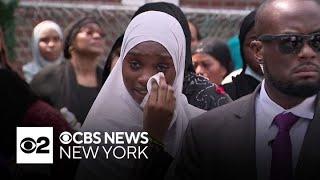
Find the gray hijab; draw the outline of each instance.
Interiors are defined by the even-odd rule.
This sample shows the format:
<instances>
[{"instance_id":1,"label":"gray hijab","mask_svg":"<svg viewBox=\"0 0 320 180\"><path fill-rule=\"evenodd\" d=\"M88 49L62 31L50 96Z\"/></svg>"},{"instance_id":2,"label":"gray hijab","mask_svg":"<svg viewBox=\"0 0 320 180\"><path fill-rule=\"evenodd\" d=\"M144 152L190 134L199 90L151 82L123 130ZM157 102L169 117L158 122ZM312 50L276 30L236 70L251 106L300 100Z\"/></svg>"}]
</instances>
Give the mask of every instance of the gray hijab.
<instances>
[{"instance_id":1,"label":"gray hijab","mask_svg":"<svg viewBox=\"0 0 320 180\"><path fill-rule=\"evenodd\" d=\"M53 61L52 62L47 60L42 56L40 52L39 45L40 36L42 32L48 29L52 29L56 31L60 38L62 42L63 38L63 34L61 29L59 25L56 23L52 21L49 20L43 21L36 26L35 27L33 31L31 49L32 49L33 61L27 64L23 67L23 71L27 82L30 82L35 74L36 74L44 67L50 64L60 64L63 58L62 51L61 54L57 60Z\"/></svg>"}]
</instances>

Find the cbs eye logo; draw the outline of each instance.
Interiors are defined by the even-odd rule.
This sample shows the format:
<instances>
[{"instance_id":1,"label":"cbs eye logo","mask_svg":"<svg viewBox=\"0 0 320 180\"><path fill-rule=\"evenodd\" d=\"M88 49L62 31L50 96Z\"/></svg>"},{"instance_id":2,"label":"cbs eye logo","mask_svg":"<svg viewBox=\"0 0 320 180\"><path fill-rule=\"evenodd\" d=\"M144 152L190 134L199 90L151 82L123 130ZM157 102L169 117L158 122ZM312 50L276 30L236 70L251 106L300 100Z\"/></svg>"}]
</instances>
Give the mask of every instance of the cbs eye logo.
<instances>
[{"instance_id":1,"label":"cbs eye logo","mask_svg":"<svg viewBox=\"0 0 320 180\"><path fill-rule=\"evenodd\" d=\"M31 153L35 151L36 149L36 153L49 153L49 151L48 149L44 149L50 144L50 142L49 138L42 136L38 138L37 141L29 137L25 138L21 141L20 146L21 150L25 153ZM38 145L40 146L37 146Z\"/></svg>"},{"instance_id":2,"label":"cbs eye logo","mask_svg":"<svg viewBox=\"0 0 320 180\"><path fill-rule=\"evenodd\" d=\"M16 145L17 149L17 164L52 164L53 162L53 128L51 127L17 127L17 141Z\"/></svg>"},{"instance_id":3,"label":"cbs eye logo","mask_svg":"<svg viewBox=\"0 0 320 180\"><path fill-rule=\"evenodd\" d=\"M63 144L68 144L72 141L72 137L71 133L64 131L66 132L62 132L59 137L60 142Z\"/></svg>"}]
</instances>

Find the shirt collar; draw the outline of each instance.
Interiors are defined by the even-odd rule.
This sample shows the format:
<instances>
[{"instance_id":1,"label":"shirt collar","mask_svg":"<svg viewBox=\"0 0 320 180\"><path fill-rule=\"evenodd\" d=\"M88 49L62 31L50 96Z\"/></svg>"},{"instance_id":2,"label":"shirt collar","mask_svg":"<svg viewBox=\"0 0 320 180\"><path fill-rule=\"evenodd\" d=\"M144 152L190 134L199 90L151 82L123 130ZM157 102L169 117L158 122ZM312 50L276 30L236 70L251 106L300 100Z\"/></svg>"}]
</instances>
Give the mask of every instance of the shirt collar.
<instances>
[{"instance_id":1,"label":"shirt collar","mask_svg":"<svg viewBox=\"0 0 320 180\"><path fill-rule=\"evenodd\" d=\"M283 112L290 112L299 117L307 119L312 119L314 115L314 104L316 97L316 95L306 98L304 101L297 105L289 109L285 109L270 99L265 89L265 80L263 80L262 83L260 93L260 102L265 112L266 110L268 114L269 114L271 118L270 119L269 126L271 125L273 120L275 116Z\"/></svg>"},{"instance_id":2,"label":"shirt collar","mask_svg":"<svg viewBox=\"0 0 320 180\"><path fill-rule=\"evenodd\" d=\"M247 66L245 70L245 74L250 76L254 78L260 82L263 80L263 76L261 76L255 72L248 66Z\"/></svg>"}]
</instances>

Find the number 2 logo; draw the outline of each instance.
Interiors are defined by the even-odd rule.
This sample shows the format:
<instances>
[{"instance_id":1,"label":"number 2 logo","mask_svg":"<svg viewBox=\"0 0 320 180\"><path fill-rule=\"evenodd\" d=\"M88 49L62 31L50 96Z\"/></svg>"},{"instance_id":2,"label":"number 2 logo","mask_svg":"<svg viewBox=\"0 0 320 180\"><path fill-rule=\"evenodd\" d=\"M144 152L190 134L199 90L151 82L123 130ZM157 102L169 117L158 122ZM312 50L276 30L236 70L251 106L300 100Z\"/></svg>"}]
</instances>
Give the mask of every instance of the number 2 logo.
<instances>
[{"instance_id":1,"label":"number 2 logo","mask_svg":"<svg viewBox=\"0 0 320 180\"><path fill-rule=\"evenodd\" d=\"M36 149L36 153L49 153L49 149L44 149L49 146L50 142L49 138L42 136L35 140L29 137L23 138L20 144L20 149L25 153L30 154L28 153L33 153Z\"/></svg>"}]
</instances>

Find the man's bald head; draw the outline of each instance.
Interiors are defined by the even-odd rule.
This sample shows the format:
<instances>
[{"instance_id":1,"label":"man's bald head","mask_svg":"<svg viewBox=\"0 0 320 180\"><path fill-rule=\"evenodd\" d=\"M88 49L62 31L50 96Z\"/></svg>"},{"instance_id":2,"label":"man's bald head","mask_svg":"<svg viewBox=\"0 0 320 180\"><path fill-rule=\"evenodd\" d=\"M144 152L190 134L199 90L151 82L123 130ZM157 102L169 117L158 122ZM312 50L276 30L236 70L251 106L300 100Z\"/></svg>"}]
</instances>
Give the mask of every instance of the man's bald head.
<instances>
[{"instance_id":1,"label":"man's bald head","mask_svg":"<svg viewBox=\"0 0 320 180\"><path fill-rule=\"evenodd\" d=\"M278 93L287 95L291 97L303 98L312 96L320 91L320 54L317 45L317 38L312 44L309 38L306 43L306 38L290 38L293 37L304 37L300 35L312 35L320 32L320 7L319 0L266 0L257 11L256 18L256 30L257 36L266 35L264 39L260 39L260 41L254 41L250 44L255 53L255 57L258 62L263 65L266 87L269 87L268 91L275 92L274 96ZM309 65L315 69L313 75L310 69L303 69ZM286 104L286 101L282 101L281 104ZM273 97L275 100L281 96Z\"/></svg>"},{"instance_id":2,"label":"man's bald head","mask_svg":"<svg viewBox=\"0 0 320 180\"><path fill-rule=\"evenodd\" d=\"M320 11L320 0L265 0L259 7L257 11L256 18L256 32L258 36L262 34L268 33L269 28L273 26L273 25L277 25L276 21L281 13L283 14L287 12L299 10L301 3L316 3L319 7L319 13Z\"/></svg>"}]
</instances>

